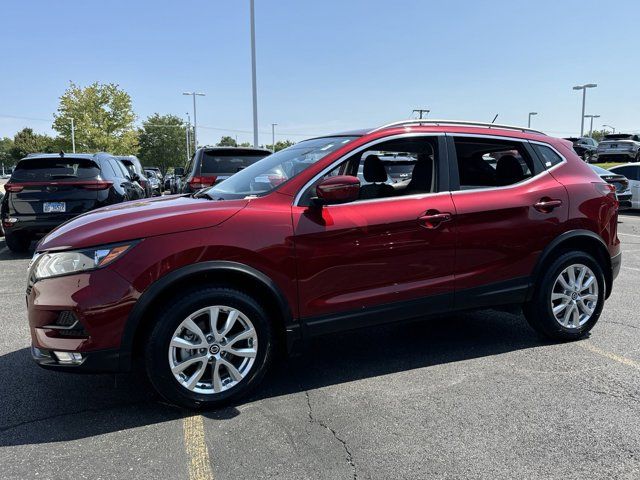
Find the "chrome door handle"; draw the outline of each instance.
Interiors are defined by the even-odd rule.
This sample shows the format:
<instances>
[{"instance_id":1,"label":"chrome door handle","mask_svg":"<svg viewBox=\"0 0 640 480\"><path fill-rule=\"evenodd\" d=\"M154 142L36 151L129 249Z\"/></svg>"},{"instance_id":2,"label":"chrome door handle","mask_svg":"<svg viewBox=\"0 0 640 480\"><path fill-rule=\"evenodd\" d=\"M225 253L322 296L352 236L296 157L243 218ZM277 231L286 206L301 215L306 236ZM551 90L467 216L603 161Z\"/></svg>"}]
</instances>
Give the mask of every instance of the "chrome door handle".
<instances>
[{"instance_id":1,"label":"chrome door handle","mask_svg":"<svg viewBox=\"0 0 640 480\"><path fill-rule=\"evenodd\" d=\"M549 213L554 209L562 205L562 200L554 199L550 199L544 198L534 204L534 208L539 211L545 213Z\"/></svg>"},{"instance_id":2,"label":"chrome door handle","mask_svg":"<svg viewBox=\"0 0 640 480\"><path fill-rule=\"evenodd\" d=\"M452 218L452 213L445 213L435 212L433 213L428 213L424 215L419 217L418 220L421 226L428 229L434 229L439 227L441 223L450 221Z\"/></svg>"}]
</instances>

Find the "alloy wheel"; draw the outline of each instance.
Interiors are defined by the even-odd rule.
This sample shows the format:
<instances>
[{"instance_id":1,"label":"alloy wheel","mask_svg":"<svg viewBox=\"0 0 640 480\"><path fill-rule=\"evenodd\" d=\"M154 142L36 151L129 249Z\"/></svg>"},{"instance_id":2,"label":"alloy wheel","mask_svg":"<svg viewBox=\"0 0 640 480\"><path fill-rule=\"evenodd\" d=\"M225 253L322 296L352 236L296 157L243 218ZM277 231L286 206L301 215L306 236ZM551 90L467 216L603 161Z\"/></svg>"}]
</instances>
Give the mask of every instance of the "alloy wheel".
<instances>
[{"instance_id":1,"label":"alloy wheel","mask_svg":"<svg viewBox=\"0 0 640 480\"><path fill-rule=\"evenodd\" d=\"M554 317L559 324L568 329L578 329L590 320L596 309L598 301L598 282L596 276L590 268L582 264L574 264L565 268L558 276L551 291L551 307Z\"/></svg>"},{"instance_id":2,"label":"alloy wheel","mask_svg":"<svg viewBox=\"0 0 640 480\"><path fill-rule=\"evenodd\" d=\"M169 346L168 356L171 372L180 385L190 391L201 394L217 394L233 388L245 378L254 365L257 353L258 339L256 330L250 319L238 309L232 307L219 305L201 308L183 320L173 334Z\"/></svg>"}]
</instances>

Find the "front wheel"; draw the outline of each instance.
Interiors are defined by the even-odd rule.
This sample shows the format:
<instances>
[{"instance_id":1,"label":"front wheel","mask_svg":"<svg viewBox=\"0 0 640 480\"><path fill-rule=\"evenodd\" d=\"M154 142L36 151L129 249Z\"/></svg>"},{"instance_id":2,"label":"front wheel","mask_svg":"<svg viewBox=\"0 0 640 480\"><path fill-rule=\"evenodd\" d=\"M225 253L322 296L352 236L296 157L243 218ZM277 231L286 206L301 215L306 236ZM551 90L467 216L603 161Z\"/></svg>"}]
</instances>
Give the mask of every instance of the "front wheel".
<instances>
[{"instance_id":1,"label":"front wheel","mask_svg":"<svg viewBox=\"0 0 640 480\"><path fill-rule=\"evenodd\" d=\"M252 298L240 291L217 287L207 287L188 294L169 307L159 318L150 335L145 356L147 374L156 390L170 402L188 408L197 409L223 406L245 395L260 382L266 371L273 353L273 337L271 325L263 308Z\"/></svg>"},{"instance_id":2,"label":"front wheel","mask_svg":"<svg viewBox=\"0 0 640 480\"><path fill-rule=\"evenodd\" d=\"M549 267L537 282L534 297L524 308L526 319L535 330L547 338L563 341L580 339L595 326L604 305L606 285L603 270L591 255L584 252L568 252L559 256Z\"/></svg>"}]
</instances>

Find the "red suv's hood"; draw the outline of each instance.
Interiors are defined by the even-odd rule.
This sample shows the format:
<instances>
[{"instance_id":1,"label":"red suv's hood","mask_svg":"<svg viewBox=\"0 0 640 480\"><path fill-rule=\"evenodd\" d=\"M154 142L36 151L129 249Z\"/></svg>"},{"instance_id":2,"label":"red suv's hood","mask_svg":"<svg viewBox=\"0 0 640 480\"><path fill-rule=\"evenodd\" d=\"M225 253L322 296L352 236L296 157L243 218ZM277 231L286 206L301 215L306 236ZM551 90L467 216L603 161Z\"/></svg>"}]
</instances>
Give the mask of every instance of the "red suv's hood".
<instances>
[{"instance_id":1,"label":"red suv's hood","mask_svg":"<svg viewBox=\"0 0 640 480\"><path fill-rule=\"evenodd\" d=\"M80 216L62 225L47 235L38 246L38 251L86 247L107 244L218 225L246 206L248 200L215 201L204 198L194 198L186 196L171 196L128 202L99 209Z\"/></svg>"}]
</instances>

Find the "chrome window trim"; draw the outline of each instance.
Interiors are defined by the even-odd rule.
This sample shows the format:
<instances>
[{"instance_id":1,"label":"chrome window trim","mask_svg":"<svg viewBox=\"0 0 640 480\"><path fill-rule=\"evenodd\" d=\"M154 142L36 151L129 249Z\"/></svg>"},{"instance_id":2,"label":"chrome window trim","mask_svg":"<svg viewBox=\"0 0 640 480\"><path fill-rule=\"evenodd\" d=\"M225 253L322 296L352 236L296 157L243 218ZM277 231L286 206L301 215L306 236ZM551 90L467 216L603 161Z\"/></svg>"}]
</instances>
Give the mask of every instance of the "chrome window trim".
<instances>
[{"instance_id":1,"label":"chrome window trim","mask_svg":"<svg viewBox=\"0 0 640 480\"><path fill-rule=\"evenodd\" d=\"M299 203L304 192L314 183L352 155L356 154L374 145L388 141L401 138L422 137L436 137L445 136L444 132L409 132L375 139L349 152L337 159L307 182L304 185L298 192L295 197L292 205L295 207L300 207ZM386 197L378 199L374 199L356 200L348 203L327 205L327 207L331 207L383 201L389 201L393 199L398 200L428 196L447 192L431 192L426 193L394 197Z\"/></svg>"},{"instance_id":2,"label":"chrome window trim","mask_svg":"<svg viewBox=\"0 0 640 480\"><path fill-rule=\"evenodd\" d=\"M456 137L492 139L496 139L522 143L527 142L531 144L537 144L551 148L562 160L560 163L549 168L548 169L546 163L544 166L544 170L528 179L515 184L502 186L475 188L463 190L460 189L451 191L451 195L463 193L462 194L477 192L482 192L500 190L506 190L525 185L539 178L567 162L566 158L554 147L548 143L513 137L477 134L451 133L446 133L447 136Z\"/></svg>"}]
</instances>

